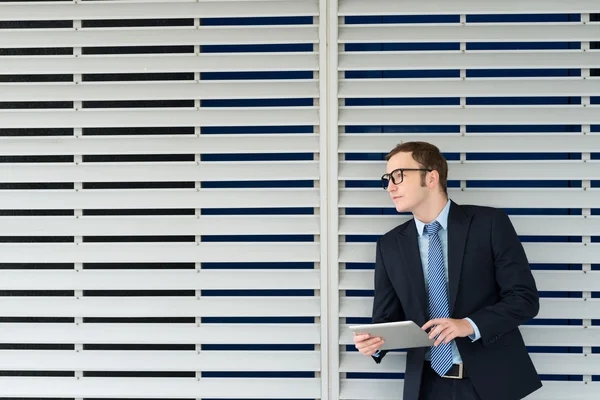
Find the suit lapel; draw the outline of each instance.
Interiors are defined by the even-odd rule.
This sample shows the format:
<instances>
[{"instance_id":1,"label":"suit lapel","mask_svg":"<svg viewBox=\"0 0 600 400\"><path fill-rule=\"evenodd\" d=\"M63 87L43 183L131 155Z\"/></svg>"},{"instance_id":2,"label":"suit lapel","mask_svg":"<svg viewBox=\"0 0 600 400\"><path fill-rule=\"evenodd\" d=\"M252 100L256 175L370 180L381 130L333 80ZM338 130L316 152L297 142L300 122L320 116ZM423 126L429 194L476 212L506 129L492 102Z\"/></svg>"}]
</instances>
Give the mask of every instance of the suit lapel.
<instances>
[{"instance_id":1,"label":"suit lapel","mask_svg":"<svg viewBox=\"0 0 600 400\"><path fill-rule=\"evenodd\" d=\"M406 269L406 273L410 280L411 287L416 294L417 300L422 316L422 321L414 321L420 326L426 322L427 314L426 298L424 277L418 242L418 235L414 219L411 219L404 230L398 232L397 239L401 254L404 260L404 264Z\"/></svg>"},{"instance_id":2,"label":"suit lapel","mask_svg":"<svg viewBox=\"0 0 600 400\"><path fill-rule=\"evenodd\" d=\"M449 307L450 315L452 317L457 295L462 268L464 252L470 224L472 217L467 215L457 203L451 202L450 212L448 218L448 263L449 269L448 273L449 285Z\"/></svg>"}]
</instances>

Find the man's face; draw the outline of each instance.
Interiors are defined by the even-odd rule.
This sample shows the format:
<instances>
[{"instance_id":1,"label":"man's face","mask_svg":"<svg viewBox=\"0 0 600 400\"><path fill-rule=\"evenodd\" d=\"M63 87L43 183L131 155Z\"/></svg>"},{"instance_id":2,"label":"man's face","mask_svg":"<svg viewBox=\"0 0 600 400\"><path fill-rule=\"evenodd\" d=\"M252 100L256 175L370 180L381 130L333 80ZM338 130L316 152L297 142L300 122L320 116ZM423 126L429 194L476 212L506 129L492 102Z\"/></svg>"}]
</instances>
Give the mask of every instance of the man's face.
<instances>
[{"instance_id":1,"label":"man's face","mask_svg":"<svg viewBox=\"0 0 600 400\"><path fill-rule=\"evenodd\" d=\"M387 190L398 212L406 212L411 211L425 200L428 194L428 188L422 185L422 171L404 171L404 178L401 184L395 184L390 180ZM389 173L399 168L422 168L424 167L412 158L412 153L400 152L391 157L387 163L386 172Z\"/></svg>"}]
</instances>

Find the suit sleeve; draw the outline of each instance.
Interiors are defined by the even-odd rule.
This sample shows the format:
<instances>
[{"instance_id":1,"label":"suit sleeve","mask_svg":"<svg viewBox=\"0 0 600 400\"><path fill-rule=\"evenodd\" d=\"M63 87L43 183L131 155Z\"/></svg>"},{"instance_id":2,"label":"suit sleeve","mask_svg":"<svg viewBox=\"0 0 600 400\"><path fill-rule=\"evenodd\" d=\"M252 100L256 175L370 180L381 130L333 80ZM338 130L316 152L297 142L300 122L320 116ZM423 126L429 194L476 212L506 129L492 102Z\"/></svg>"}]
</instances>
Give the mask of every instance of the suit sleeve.
<instances>
[{"instance_id":1,"label":"suit sleeve","mask_svg":"<svg viewBox=\"0 0 600 400\"><path fill-rule=\"evenodd\" d=\"M525 252L517 234L514 229L507 214L501 210L495 210L493 215L491 237L496 283L499 291L500 299L496 304L484 308L469 316L479 328L483 345L486 346L492 343L504 334L515 329L520 325L535 317L539 310L539 295Z\"/></svg>"},{"instance_id":2,"label":"suit sleeve","mask_svg":"<svg viewBox=\"0 0 600 400\"><path fill-rule=\"evenodd\" d=\"M381 323L386 322L401 321L405 320L405 315L400 301L391 283L384 263L381 248L381 239L378 239L376 249L376 263L374 277L374 295L372 315L372 323ZM378 357L373 357L378 364L388 351L381 350Z\"/></svg>"}]
</instances>

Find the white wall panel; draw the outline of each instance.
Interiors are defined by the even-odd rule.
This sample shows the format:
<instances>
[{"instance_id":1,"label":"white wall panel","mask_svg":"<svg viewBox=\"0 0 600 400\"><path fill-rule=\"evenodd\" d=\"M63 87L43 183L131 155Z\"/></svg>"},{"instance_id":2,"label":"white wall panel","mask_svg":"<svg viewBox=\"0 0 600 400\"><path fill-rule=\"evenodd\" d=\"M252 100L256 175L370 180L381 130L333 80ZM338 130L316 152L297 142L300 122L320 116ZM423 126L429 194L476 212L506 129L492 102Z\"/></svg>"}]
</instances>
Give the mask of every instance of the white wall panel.
<instances>
[{"instance_id":1,"label":"white wall panel","mask_svg":"<svg viewBox=\"0 0 600 400\"><path fill-rule=\"evenodd\" d=\"M251 208L278 207L309 207L318 205L318 191L313 189L269 189L176 189L168 191L148 189L125 189L121 190L105 189L79 191L67 190L42 190L32 197L29 191L14 190L9 194L0 192L0 207L7 209L106 209L179 208L188 208L199 207L208 208L237 207L242 195L244 200L244 207Z\"/></svg>"},{"instance_id":2,"label":"white wall panel","mask_svg":"<svg viewBox=\"0 0 600 400\"><path fill-rule=\"evenodd\" d=\"M252 81L161 82L155 83L83 83L79 84L67 83L32 84L0 84L0 101L70 101L79 100L83 101L134 100L168 100L191 99L238 99L318 97L318 83L314 80L275 81L269 80L268 82ZM565 86L566 91L570 90Z\"/></svg>"},{"instance_id":3,"label":"white wall panel","mask_svg":"<svg viewBox=\"0 0 600 400\"><path fill-rule=\"evenodd\" d=\"M600 344L593 321L599 318L597 299L600 283L597 268L600 252L596 238L600 235L597 154L600 150L597 105L600 27L596 14L600 8L594 1L558 2L482 2L468 0L415 2L338 0L337 5L337 82L339 86L336 97L338 152L338 261L340 378L336 388L340 399L400 399L403 387L401 379L360 378L353 373L403 373L406 360L403 353L391 353L378 365L352 349L352 336L347 325L366 322L371 317L375 239L413 217L395 214L389 195L380 188L379 178L386 171L384 156L399 143L426 141L436 144L449 160L449 198L460 204L476 204L507 209L516 231L520 235L542 297L536 324L520 327L539 373L543 375L544 387L527 398L537 399L594 399L597 389L594 385L600 370L600 360L594 356Z\"/></svg>"},{"instance_id":4,"label":"white wall panel","mask_svg":"<svg viewBox=\"0 0 600 400\"><path fill-rule=\"evenodd\" d=\"M155 30L149 29L130 29L40 30L21 32L17 30L7 30L0 32L0 46L7 48L64 47L111 46L183 45L250 44L295 43L318 43L318 28L313 26L295 27L278 26L280 27L209 27L181 29L165 29L159 33Z\"/></svg>"},{"instance_id":5,"label":"white wall panel","mask_svg":"<svg viewBox=\"0 0 600 400\"><path fill-rule=\"evenodd\" d=\"M422 140L430 142L446 152L477 152L481 153L508 152L518 153L535 152L553 153L572 152L577 152L585 149L594 152L600 151L600 135L589 133L585 135L574 133L557 133L553 134L545 133L521 133L499 134L492 133L486 134L470 133L465 135L444 133L416 135L412 134L404 134L400 137L388 134L378 134L366 135L362 134L340 135L340 152L345 153L365 151L370 152L384 152L402 141Z\"/></svg>"},{"instance_id":6,"label":"white wall panel","mask_svg":"<svg viewBox=\"0 0 600 400\"><path fill-rule=\"evenodd\" d=\"M98 3L56 4L37 4L33 7L21 4L11 4L3 5L2 20L59 20L63 19L84 20L88 19L105 20L163 18L190 18L261 17L298 16L318 16L318 2L314 0L281 1L277 3L270 1L252 1L251 5L246 1L205 1L196 3L183 1L175 1L171 2L150 0L135 2L121 2L117 1Z\"/></svg>"},{"instance_id":7,"label":"white wall panel","mask_svg":"<svg viewBox=\"0 0 600 400\"><path fill-rule=\"evenodd\" d=\"M217 270L133 271L119 270L115 271L97 270L85 270L81 271L65 270L43 271L9 271L0 271L0 288L7 290L98 290L106 289L117 290L148 290L239 289L318 289L320 282L318 271L313 270L281 271L264 270L236 271L234 278L228 270Z\"/></svg>"},{"instance_id":8,"label":"white wall panel","mask_svg":"<svg viewBox=\"0 0 600 400\"><path fill-rule=\"evenodd\" d=\"M593 400L598 392L600 333L599 276L600 132L600 97L599 4L592 0L483 2L474 0L411 2L388 0L103 1L0 2L0 282L0 373L0 398L188 398L399 399L403 384L402 379L355 379L351 373L403 373L405 354L390 354L380 366L353 350L349 325L370 318L376 238L411 218L394 214L389 196L377 186L386 166L382 156L398 143L415 140L431 141L450 157L451 200L510 209L510 218L523 241L542 299L538 322L520 328L540 374L575 377L570 381L546 381L532 400ZM41 375L23 378L24 370ZM48 370L70 376L49 376Z\"/></svg>"},{"instance_id":9,"label":"white wall panel","mask_svg":"<svg viewBox=\"0 0 600 400\"><path fill-rule=\"evenodd\" d=\"M494 97L523 96L572 96L583 95L596 96L600 94L600 79L583 79L579 77L571 78L475 78L467 80L444 78L429 79L425 78L412 80L408 79L348 79L340 81L340 88L339 97L344 98L366 98L393 97L399 94L405 97L417 98L438 97L488 97L493 93Z\"/></svg>"},{"instance_id":10,"label":"white wall panel","mask_svg":"<svg viewBox=\"0 0 600 400\"><path fill-rule=\"evenodd\" d=\"M326 125L325 54L326 1L309 0L189 1L84 1L78 2L0 2L0 163L0 226L2 275L0 352L5 352L0 397L25 398L280 398L328 399L327 338L328 320L322 304L327 302L327 241L321 238L328 216L323 172L327 169Z\"/></svg>"},{"instance_id":11,"label":"white wall panel","mask_svg":"<svg viewBox=\"0 0 600 400\"><path fill-rule=\"evenodd\" d=\"M207 54L195 56L185 55L155 55L151 56L141 55L132 56L110 55L94 55L77 57L69 56L50 56L42 57L32 56L25 59L21 57L11 56L3 57L3 61L0 65L0 74L69 74L102 73L164 73L187 72L191 71L202 72L277 71L293 71L318 70L318 54L306 53L265 53L258 57L254 54L227 54L223 55Z\"/></svg>"},{"instance_id":12,"label":"white wall panel","mask_svg":"<svg viewBox=\"0 0 600 400\"><path fill-rule=\"evenodd\" d=\"M318 371L320 366L319 353L310 351L269 352L243 351L207 351L196 354L189 352L180 355L175 352L155 351L87 351L81 352L49 350L45 351L32 351L28 350L16 352L10 351L0 351L2 358L0 362L0 368L7 370L47 370L51 371L70 370L103 371L193 371L201 369L212 371L230 371L234 364L237 371Z\"/></svg>"},{"instance_id":13,"label":"white wall panel","mask_svg":"<svg viewBox=\"0 0 600 400\"><path fill-rule=\"evenodd\" d=\"M526 2L515 0L509 0L501 4L494 2L483 2L475 0L459 0L449 3L442 0L429 1L425 3L399 3L392 0L373 0L367 4L359 0L339 0L339 15L417 15L462 14L513 14L546 13L550 14L571 12L576 13L595 12L599 10L597 3L591 0L577 0L566 4L559 0L551 0L540 3L533 1Z\"/></svg>"},{"instance_id":14,"label":"white wall panel","mask_svg":"<svg viewBox=\"0 0 600 400\"><path fill-rule=\"evenodd\" d=\"M313 125L318 123L318 109L310 107L297 107L282 111L272 108L258 108L254 110L243 108L188 110L173 109L135 110L76 110L32 111L0 111L0 129L41 128L96 128L129 127L201 126L277 126L289 124L294 125Z\"/></svg>"},{"instance_id":15,"label":"white wall panel","mask_svg":"<svg viewBox=\"0 0 600 400\"><path fill-rule=\"evenodd\" d=\"M386 380L349 379L341 381L341 390L340 399L365 399L388 400L397 399L398 393L402 392L403 387L402 383L397 380ZM593 384L585 384L582 382L555 382L549 381L544 384L544 387L529 396L530 400L567 400L592 399L598 389L598 384L594 382Z\"/></svg>"},{"instance_id":16,"label":"white wall panel","mask_svg":"<svg viewBox=\"0 0 600 400\"><path fill-rule=\"evenodd\" d=\"M234 378L225 380L221 378L209 378L198 380L194 378L103 378L91 377L83 379L77 379L73 377L45 378L19 378L1 378L0 383L0 395L4 397L58 397L135 398L167 398L175 395L191 398L244 398L248 393L265 398L315 398L319 397L319 378Z\"/></svg>"},{"instance_id":17,"label":"white wall panel","mask_svg":"<svg viewBox=\"0 0 600 400\"><path fill-rule=\"evenodd\" d=\"M229 135L210 135L194 137L168 136L162 135L135 137L125 135L117 137L99 137L95 136L79 137L54 137L50 138L36 137L26 138L22 137L10 138L0 138L0 154L17 156L30 155L61 155L65 154L82 155L100 155L117 154L121 155L144 154L180 154L201 153L205 154L272 153L315 152L319 150L318 136L311 134L262 134L251 135L233 134Z\"/></svg>"},{"instance_id":18,"label":"white wall panel","mask_svg":"<svg viewBox=\"0 0 600 400\"><path fill-rule=\"evenodd\" d=\"M548 24L525 25L520 23L512 24L485 24L463 25L450 25L446 26L433 24L409 25L390 24L369 25L357 24L347 25L340 28L339 37L339 43L358 43L373 42L377 43L396 42L401 38L402 42L434 42L438 43L449 42L491 42L530 41L541 42L564 41L595 41L600 33L600 25L596 24L586 25L564 23L560 24Z\"/></svg>"},{"instance_id":19,"label":"white wall panel","mask_svg":"<svg viewBox=\"0 0 600 400\"><path fill-rule=\"evenodd\" d=\"M43 317L159 317L250 317L319 316L319 299L315 297L250 297L236 296L232 297L212 296L202 297L198 299L187 297L146 298L124 297L105 297L101 298L88 296L82 298L66 297L13 297L0 300L0 308L3 316L12 317L30 316Z\"/></svg>"},{"instance_id":20,"label":"white wall panel","mask_svg":"<svg viewBox=\"0 0 600 400\"><path fill-rule=\"evenodd\" d=\"M533 51L499 51L474 51L463 53L456 51L413 53L388 51L384 52L348 52L340 55L340 70L411 70L470 69L508 69L531 68L600 68L600 52L582 52L574 50L563 51L559 50ZM405 56L410 53L410 57Z\"/></svg>"},{"instance_id":21,"label":"white wall panel","mask_svg":"<svg viewBox=\"0 0 600 400\"><path fill-rule=\"evenodd\" d=\"M4 343L44 344L69 343L110 344L193 344L197 343L210 344L271 344L275 345L288 344L318 344L320 340L320 326L316 324L267 324L244 324L244 334L240 335L238 329L232 329L231 324L220 324L216 323L204 324L170 323L101 323L85 324L51 323L12 323L6 325L0 333L0 339Z\"/></svg>"},{"instance_id":22,"label":"white wall panel","mask_svg":"<svg viewBox=\"0 0 600 400\"><path fill-rule=\"evenodd\" d=\"M196 235L203 235L302 234L313 235L319 233L319 222L318 217L313 215L299 216L205 216L130 216L108 217L104 216L70 217L51 216L47 217L6 217L0 218L0 236L66 236L70 235L83 236L95 235L104 236Z\"/></svg>"}]
</instances>

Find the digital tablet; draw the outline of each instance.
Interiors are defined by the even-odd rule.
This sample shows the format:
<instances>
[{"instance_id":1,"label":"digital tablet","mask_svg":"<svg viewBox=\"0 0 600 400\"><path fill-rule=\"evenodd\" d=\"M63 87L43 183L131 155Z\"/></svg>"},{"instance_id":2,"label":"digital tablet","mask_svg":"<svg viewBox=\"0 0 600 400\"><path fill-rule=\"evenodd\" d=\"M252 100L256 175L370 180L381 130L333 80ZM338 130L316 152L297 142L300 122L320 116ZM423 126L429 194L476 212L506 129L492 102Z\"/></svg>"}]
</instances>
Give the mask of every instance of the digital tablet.
<instances>
[{"instance_id":1,"label":"digital tablet","mask_svg":"<svg viewBox=\"0 0 600 400\"><path fill-rule=\"evenodd\" d=\"M435 340L429 338L427 332L423 330L416 324L412 321L400 321L396 322L391 322L375 324L357 325L348 326L352 331L358 334L363 333L367 333L373 336L383 337L384 343L380 350L402 349L406 348L425 347L432 346Z\"/></svg>"}]
</instances>

